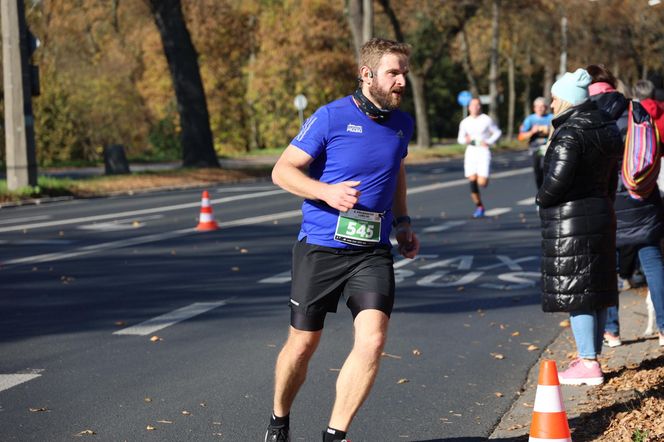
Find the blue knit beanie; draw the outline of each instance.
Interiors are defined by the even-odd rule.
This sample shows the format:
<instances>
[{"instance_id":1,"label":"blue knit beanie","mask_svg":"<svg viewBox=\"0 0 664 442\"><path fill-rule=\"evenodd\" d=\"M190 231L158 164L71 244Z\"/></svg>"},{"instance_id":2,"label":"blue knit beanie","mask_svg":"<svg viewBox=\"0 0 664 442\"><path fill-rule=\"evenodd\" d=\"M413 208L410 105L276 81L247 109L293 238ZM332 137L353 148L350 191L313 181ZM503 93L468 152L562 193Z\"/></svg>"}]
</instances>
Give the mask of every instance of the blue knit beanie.
<instances>
[{"instance_id":1,"label":"blue knit beanie","mask_svg":"<svg viewBox=\"0 0 664 442\"><path fill-rule=\"evenodd\" d=\"M588 87L592 80L590 76L586 70L579 68L573 73L567 72L558 80L553 85L551 89L552 95L573 105L578 105L589 98Z\"/></svg>"}]
</instances>

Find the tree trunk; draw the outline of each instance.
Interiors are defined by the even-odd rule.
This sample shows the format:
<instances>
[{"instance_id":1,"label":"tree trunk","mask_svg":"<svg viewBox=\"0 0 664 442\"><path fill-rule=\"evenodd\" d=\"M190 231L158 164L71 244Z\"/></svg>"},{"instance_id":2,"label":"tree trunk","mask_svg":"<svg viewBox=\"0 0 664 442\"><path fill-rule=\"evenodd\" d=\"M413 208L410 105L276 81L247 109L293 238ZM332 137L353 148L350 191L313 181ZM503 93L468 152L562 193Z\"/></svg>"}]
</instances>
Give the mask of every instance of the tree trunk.
<instances>
[{"instance_id":1,"label":"tree trunk","mask_svg":"<svg viewBox=\"0 0 664 442\"><path fill-rule=\"evenodd\" d=\"M464 27L460 32L461 34L462 65L462 66L468 82L468 86L472 95L475 97L479 97L479 91L475 77L473 73L467 34Z\"/></svg>"},{"instance_id":2,"label":"tree trunk","mask_svg":"<svg viewBox=\"0 0 664 442\"><path fill-rule=\"evenodd\" d=\"M499 35L499 22L500 0L493 0L492 5L492 36L490 62L489 89L490 102L489 100L489 115L498 125L498 115L497 110L498 102L498 90L497 86L498 80Z\"/></svg>"},{"instance_id":3,"label":"tree trunk","mask_svg":"<svg viewBox=\"0 0 664 442\"><path fill-rule=\"evenodd\" d=\"M362 29L363 33L363 44L369 40L373 37L374 21L373 0L363 0L362 12L363 14L363 25Z\"/></svg>"},{"instance_id":4,"label":"tree trunk","mask_svg":"<svg viewBox=\"0 0 664 442\"><path fill-rule=\"evenodd\" d=\"M426 101L424 91L425 80L422 76L414 72L409 72L408 77L413 92L415 111L417 134L417 145L421 148L427 148L431 147L431 140L429 130L426 108Z\"/></svg>"},{"instance_id":5,"label":"tree trunk","mask_svg":"<svg viewBox=\"0 0 664 442\"><path fill-rule=\"evenodd\" d=\"M509 140L513 140L514 134L515 110L516 102L515 71L514 54L515 50L513 48L513 52L508 59L508 80L509 86L508 120L507 137Z\"/></svg>"},{"instance_id":6,"label":"tree trunk","mask_svg":"<svg viewBox=\"0 0 664 442\"><path fill-rule=\"evenodd\" d=\"M431 147L431 144L427 113L426 97L424 93L425 79L425 75L418 73L413 69L408 75L408 80L410 81L413 94L413 99L415 110L415 114L417 137L417 146L426 148ZM404 36L400 24L396 15L391 7L389 0L379 0L393 28L396 40L402 42L404 41Z\"/></svg>"},{"instance_id":7,"label":"tree trunk","mask_svg":"<svg viewBox=\"0 0 664 442\"><path fill-rule=\"evenodd\" d=\"M561 18L561 49L559 71L559 77L565 74L567 70L567 48L568 44L567 33L568 23L567 18L564 14Z\"/></svg>"},{"instance_id":8,"label":"tree trunk","mask_svg":"<svg viewBox=\"0 0 664 442\"><path fill-rule=\"evenodd\" d=\"M524 67L522 70L524 74L523 106L523 115L526 116L530 114L531 105L530 102L531 87L532 65L532 57L531 48L529 43L526 48L526 54Z\"/></svg>"},{"instance_id":9,"label":"tree trunk","mask_svg":"<svg viewBox=\"0 0 664 442\"><path fill-rule=\"evenodd\" d=\"M551 102L551 88L554 82L553 78L554 76L554 72L552 68L548 64L544 66L543 92L543 95L547 101Z\"/></svg>"},{"instance_id":10,"label":"tree trunk","mask_svg":"<svg viewBox=\"0 0 664 442\"><path fill-rule=\"evenodd\" d=\"M149 6L158 29L160 33L174 88L180 117L183 166L188 167L219 167L219 163L214 149L205 94L200 74L196 51L191 41L190 35L185 23L179 0L149 0Z\"/></svg>"},{"instance_id":11,"label":"tree trunk","mask_svg":"<svg viewBox=\"0 0 664 442\"><path fill-rule=\"evenodd\" d=\"M347 17L352 36L356 54L356 59L359 60L360 54L360 49L363 43L363 28L362 7L361 0L349 0L347 4Z\"/></svg>"}]
</instances>

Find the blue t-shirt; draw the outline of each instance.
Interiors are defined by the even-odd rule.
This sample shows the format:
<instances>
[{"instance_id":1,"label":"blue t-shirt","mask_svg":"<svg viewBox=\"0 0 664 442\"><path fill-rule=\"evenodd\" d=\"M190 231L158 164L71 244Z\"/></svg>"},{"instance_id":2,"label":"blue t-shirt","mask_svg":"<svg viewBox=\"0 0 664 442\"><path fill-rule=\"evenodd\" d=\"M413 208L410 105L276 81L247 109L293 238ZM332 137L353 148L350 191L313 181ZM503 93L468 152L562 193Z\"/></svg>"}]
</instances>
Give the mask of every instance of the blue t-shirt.
<instances>
[{"instance_id":1,"label":"blue t-shirt","mask_svg":"<svg viewBox=\"0 0 664 442\"><path fill-rule=\"evenodd\" d=\"M521 126L520 131L525 132L531 130L533 126L537 125L544 126L549 126L553 118L553 114L549 113L542 116L538 115L534 113L525 118Z\"/></svg>"},{"instance_id":2,"label":"blue t-shirt","mask_svg":"<svg viewBox=\"0 0 664 442\"><path fill-rule=\"evenodd\" d=\"M354 208L384 214L382 218L380 244L389 244L392 219L392 206L401 161L407 154L409 141L413 132L413 122L410 115L395 109L385 122L379 123L371 119L358 108L350 95L321 107L304 123L300 132L290 143L308 154L314 159L309 168L309 177L330 184L348 181L361 181L357 189L362 193ZM321 201L305 200L302 205L303 219L298 241L307 236L307 243L338 248L355 248L347 244L334 240L339 212Z\"/></svg>"}]
</instances>

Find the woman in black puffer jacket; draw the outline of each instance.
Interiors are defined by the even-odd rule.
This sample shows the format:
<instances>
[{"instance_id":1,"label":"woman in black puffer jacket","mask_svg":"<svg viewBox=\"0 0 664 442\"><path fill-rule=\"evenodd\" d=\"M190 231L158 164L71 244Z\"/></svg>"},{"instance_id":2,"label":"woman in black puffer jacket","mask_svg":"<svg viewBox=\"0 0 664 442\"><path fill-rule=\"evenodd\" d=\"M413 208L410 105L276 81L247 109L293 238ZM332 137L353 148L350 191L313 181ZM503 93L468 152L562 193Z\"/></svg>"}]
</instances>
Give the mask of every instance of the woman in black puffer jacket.
<instances>
[{"instance_id":1,"label":"woman in black puffer jacket","mask_svg":"<svg viewBox=\"0 0 664 442\"><path fill-rule=\"evenodd\" d=\"M542 307L545 312L569 312L571 324L577 347L579 358L573 361L568 369L559 373L560 383L570 385L598 385L604 381L597 357L601 350L606 308L616 304L618 295L617 288L615 248L616 222L612 200L617 184L617 163L622 154L621 136L615 122L588 99L588 89L591 79L585 70L579 69L573 73L567 73L552 86L554 119L552 123L554 128L544 162L544 182L537 195L542 227Z\"/></svg>"}]
</instances>

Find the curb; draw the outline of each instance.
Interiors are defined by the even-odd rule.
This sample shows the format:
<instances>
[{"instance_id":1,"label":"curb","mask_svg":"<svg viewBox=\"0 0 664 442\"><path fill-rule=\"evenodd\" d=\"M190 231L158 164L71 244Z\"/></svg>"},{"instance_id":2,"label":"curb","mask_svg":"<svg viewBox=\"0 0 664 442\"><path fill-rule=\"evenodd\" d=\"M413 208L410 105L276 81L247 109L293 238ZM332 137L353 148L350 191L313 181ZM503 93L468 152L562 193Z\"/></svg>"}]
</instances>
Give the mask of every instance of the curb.
<instances>
[{"instance_id":1,"label":"curb","mask_svg":"<svg viewBox=\"0 0 664 442\"><path fill-rule=\"evenodd\" d=\"M570 358L576 349L571 329L567 326L542 353L539 359L529 371L526 381L509 410L501 419L488 439L526 441L529 433L533 407L537 385L539 366L543 359L555 359L559 372L565 369ZM637 289L620 292L620 323L623 345L613 348L603 347L600 359L603 368L618 368L640 363L659 350L657 340L649 339L641 339L647 316L644 296ZM587 413L588 405L588 392L598 387L582 386L570 386L562 385L562 395L573 437L575 428L574 422L583 413Z\"/></svg>"}]
</instances>

